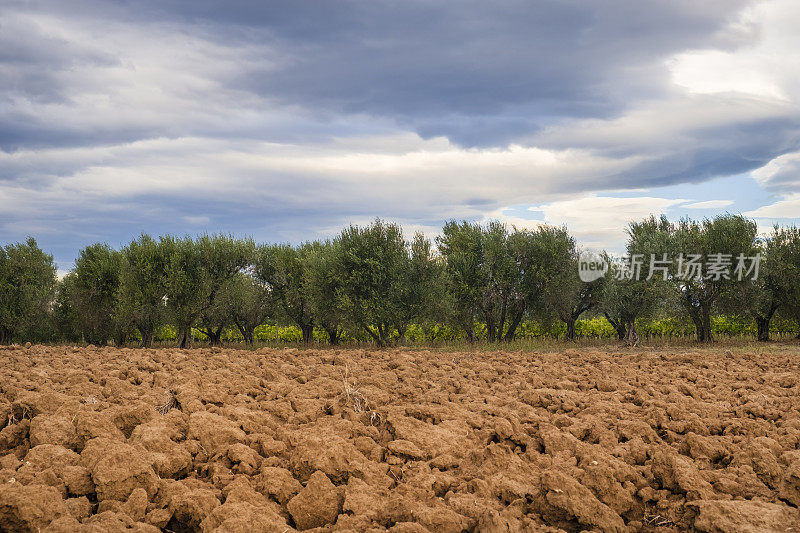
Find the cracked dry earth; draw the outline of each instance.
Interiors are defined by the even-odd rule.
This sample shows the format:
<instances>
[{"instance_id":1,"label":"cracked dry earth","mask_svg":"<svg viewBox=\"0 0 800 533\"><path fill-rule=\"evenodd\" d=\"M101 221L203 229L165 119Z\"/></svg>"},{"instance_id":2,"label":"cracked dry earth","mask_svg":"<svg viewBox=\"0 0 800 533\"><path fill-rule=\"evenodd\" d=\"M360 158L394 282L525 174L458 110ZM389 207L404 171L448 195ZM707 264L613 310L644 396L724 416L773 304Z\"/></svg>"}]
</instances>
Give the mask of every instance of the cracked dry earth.
<instances>
[{"instance_id":1,"label":"cracked dry earth","mask_svg":"<svg viewBox=\"0 0 800 533\"><path fill-rule=\"evenodd\" d=\"M773 354L741 355L719 350L655 351L568 350L562 353L443 353L403 350L333 350L129 349L32 346L0 350L0 531L168 531L281 532L298 530L423 532L500 531L800 531L800 407L797 347L776 347Z\"/></svg>"}]
</instances>

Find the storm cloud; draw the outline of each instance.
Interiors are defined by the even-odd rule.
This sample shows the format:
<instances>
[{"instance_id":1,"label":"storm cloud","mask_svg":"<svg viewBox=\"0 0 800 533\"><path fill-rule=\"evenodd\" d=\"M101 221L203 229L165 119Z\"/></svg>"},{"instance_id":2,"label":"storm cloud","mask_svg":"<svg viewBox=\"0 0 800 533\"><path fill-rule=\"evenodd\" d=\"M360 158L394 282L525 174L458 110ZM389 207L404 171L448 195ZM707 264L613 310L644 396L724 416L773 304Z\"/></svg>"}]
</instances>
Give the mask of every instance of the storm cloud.
<instances>
[{"instance_id":1,"label":"storm cloud","mask_svg":"<svg viewBox=\"0 0 800 533\"><path fill-rule=\"evenodd\" d=\"M268 240L300 240L328 235L343 224L379 216L400 221L409 228L428 230L450 217L482 218L516 204L557 205L608 191L655 188L751 172L778 202L791 195L800 140L795 28L800 12L790 1L530 2L331 1L217 2L205 1L71 2L13 0L0 6L0 241L18 240L31 233L52 249L66 268L79 247L98 240L116 245L141 233L228 231ZM665 209L676 201L651 201Z\"/></svg>"}]
</instances>

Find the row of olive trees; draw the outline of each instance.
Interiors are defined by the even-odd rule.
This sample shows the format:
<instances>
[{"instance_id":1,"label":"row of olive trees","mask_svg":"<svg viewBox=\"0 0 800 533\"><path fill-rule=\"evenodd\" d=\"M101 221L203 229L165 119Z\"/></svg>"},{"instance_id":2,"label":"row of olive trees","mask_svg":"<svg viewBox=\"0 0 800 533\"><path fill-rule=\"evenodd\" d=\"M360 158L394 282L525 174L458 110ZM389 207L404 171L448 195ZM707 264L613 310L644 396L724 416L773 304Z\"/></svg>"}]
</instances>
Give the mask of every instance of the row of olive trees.
<instances>
[{"instance_id":1,"label":"row of olive trees","mask_svg":"<svg viewBox=\"0 0 800 533\"><path fill-rule=\"evenodd\" d=\"M65 336L101 345L113 340L117 345L125 344L135 330L145 346L151 345L157 330L166 323L176 326L180 347L189 346L192 329L199 329L214 344L219 344L224 328L235 326L248 344L254 341L256 327L272 317L292 322L300 328L305 342L311 341L315 326L325 330L332 344L338 343L345 328L364 331L379 345L385 345L396 331L401 336L411 322L433 314L435 290L443 291L438 277L442 264L434 257L430 243L418 234L409 247L397 225L377 221L367 228L349 227L334 241L305 243L299 246L281 245L256 246L252 241L220 236L177 239L168 235L157 240L145 235L118 251L97 243L82 250L73 270L61 281L54 310Z\"/></svg>"},{"instance_id":2,"label":"row of olive trees","mask_svg":"<svg viewBox=\"0 0 800 533\"><path fill-rule=\"evenodd\" d=\"M563 321L568 339L576 338L576 320L586 311L605 316L623 340L637 342L636 319L682 314L694 323L700 341L711 341L711 316L718 313L747 314L757 322L759 339L768 340L769 322L777 311L794 318L800 317L800 240L797 228L776 228L769 239L757 240L755 223L739 216L725 215L701 222L686 220L676 223L654 217L629 225L627 252L644 258L698 254L703 262L714 254L764 256L757 279L682 279L676 262L670 263L665 276L617 277L616 266L604 277L588 283L579 280L577 245L566 229L542 226L535 230L511 229L500 223L447 222L435 244L418 234L408 243L397 225L377 220L367 227L349 226L335 239L298 245L257 245L251 240L218 235L186 238L143 236L117 251L99 243L82 249L71 273L56 283L52 257L40 251L33 240L0 249L0 343L17 338L47 337L40 330L48 323L65 340L122 345L139 336L143 345L150 347L159 328L168 323L176 328L180 347L189 346L195 328L217 345L225 328L236 327L248 344L254 341L256 327L271 319L291 322L301 330L304 341L311 341L315 327L325 331L331 344L338 344L345 332L385 345L397 338L402 342L409 324L448 323L462 329L467 340L474 341L480 328L488 341L513 340L522 320Z\"/></svg>"},{"instance_id":3,"label":"row of olive trees","mask_svg":"<svg viewBox=\"0 0 800 533\"><path fill-rule=\"evenodd\" d=\"M137 330L143 346L150 346L158 329L168 322L176 327L181 348L190 345L192 328L201 328L214 341L218 341L217 317L225 314L227 322L241 328L246 337L252 338L252 330L266 318L267 293L245 274L254 261L256 247L252 240L220 236L203 236L197 239L166 236L156 240L146 234L118 251L101 244L90 245L81 251L73 269L60 283L55 308L58 322L67 337L81 336L82 340L96 344L105 344L111 340L122 346Z\"/></svg>"},{"instance_id":4,"label":"row of olive trees","mask_svg":"<svg viewBox=\"0 0 800 533\"><path fill-rule=\"evenodd\" d=\"M587 304L575 268L575 242L564 229L544 228L534 232L510 231L501 224L447 223L435 246L419 233L408 243L398 225L378 220L365 227L349 226L334 240L293 245L256 246L251 240L219 236L178 239L169 235L158 239L143 235L118 251L98 243L82 249L72 271L56 286L51 257L40 253L49 287L34 306L42 312L51 311L63 339L121 346L136 336L149 347L161 325L175 326L181 348L190 344L192 329L199 329L214 344L219 344L224 328L236 326L246 341L252 344L256 327L271 318L292 322L302 331L304 341L310 342L315 327L326 331L331 344L338 344L345 330L356 337L365 336L382 346L397 337L401 342L410 323L450 322L463 328L470 341L475 339L475 322L485 322L489 340L511 339L523 316L563 318L570 326L570 336L574 336L574 321ZM8 343L13 330L3 336Z\"/></svg>"},{"instance_id":5,"label":"row of olive trees","mask_svg":"<svg viewBox=\"0 0 800 533\"><path fill-rule=\"evenodd\" d=\"M770 321L779 312L800 323L800 231L795 227L776 227L766 239L758 239L756 223L738 215L727 214L699 222L686 219L673 223L662 217L652 217L629 225L627 251L629 257L640 255L648 269L651 256L657 261L665 256L673 261L664 266L665 271L650 277L643 275L639 278L611 275L604 277L598 307L617 331L620 338L635 342L638 338L635 328L636 318L652 318L659 314L684 315L694 324L698 340L704 342L712 341L712 316L722 313L750 317L757 323L757 340L768 341ZM684 276L688 261L682 264L677 258L688 258L696 255L696 264L705 264L724 257L730 264L726 275ZM756 271L737 273L737 257L752 258L757 256L761 258ZM754 265L751 261L745 265L748 270Z\"/></svg>"}]
</instances>

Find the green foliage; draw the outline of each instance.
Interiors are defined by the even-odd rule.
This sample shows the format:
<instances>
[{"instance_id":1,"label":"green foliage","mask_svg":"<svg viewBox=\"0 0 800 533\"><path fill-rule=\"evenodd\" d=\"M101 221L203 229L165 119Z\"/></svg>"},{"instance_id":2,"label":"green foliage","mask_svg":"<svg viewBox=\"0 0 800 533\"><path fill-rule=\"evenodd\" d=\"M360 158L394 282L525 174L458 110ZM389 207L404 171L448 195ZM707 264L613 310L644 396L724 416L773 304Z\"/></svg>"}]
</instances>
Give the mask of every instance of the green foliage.
<instances>
[{"instance_id":1,"label":"green foliage","mask_svg":"<svg viewBox=\"0 0 800 533\"><path fill-rule=\"evenodd\" d=\"M710 341L713 333L711 319L740 287L739 281L733 276L718 275L710 271L695 272L689 268L689 260L694 258L698 264L706 266L718 260L736 261L740 255L747 257L754 256L757 250L755 222L738 215L724 214L701 222L685 219L671 224L664 216L659 219L652 217L639 223L631 224L629 231L631 238L628 249L641 254L644 261L649 261L652 253L658 259L664 254L673 261L668 269L667 280L687 317L693 321L699 341Z\"/></svg>"},{"instance_id":2,"label":"green foliage","mask_svg":"<svg viewBox=\"0 0 800 533\"><path fill-rule=\"evenodd\" d=\"M627 230L629 238L627 244L628 272L606 254L606 259L610 264L609 271L603 281L599 296L599 308L609 322L614 328L618 338L632 344L638 342L637 319L650 316L658 307L659 303L670 305L667 283L663 272L650 274L650 257L662 261L669 250L667 242L671 224L663 217L659 218L651 217L643 221L631 223ZM640 258L647 263L644 271L636 272L634 265L630 263L630 258Z\"/></svg>"},{"instance_id":3,"label":"green foliage","mask_svg":"<svg viewBox=\"0 0 800 533\"><path fill-rule=\"evenodd\" d=\"M314 319L327 334L329 342L333 345L338 344L342 333L342 329L346 321L346 314L339 302L339 294L342 289L342 276L338 264L341 250L339 241L326 241L308 246L306 258L305 282L303 286L305 299L309 302Z\"/></svg>"},{"instance_id":4,"label":"green foliage","mask_svg":"<svg viewBox=\"0 0 800 533\"><path fill-rule=\"evenodd\" d=\"M794 227L781 228L776 226L767 244L767 255L768 261L767 270L772 279L771 289L775 292L784 316L800 321L800 228Z\"/></svg>"},{"instance_id":5,"label":"green foliage","mask_svg":"<svg viewBox=\"0 0 800 533\"><path fill-rule=\"evenodd\" d=\"M169 288L168 276L171 259L167 254L165 247L148 235L143 234L121 250L122 258L120 289L120 311L138 331L143 346L151 346L156 332L164 323L167 317L166 298Z\"/></svg>"},{"instance_id":6,"label":"green foliage","mask_svg":"<svg viewBox=\"0 0 800 533\"><path fill-rule=\"evenodd\" d=\"M582 284L578 278L574 241L563 228L543 226L535 231L508 230L501 223L490 223L485 226L463 222L450 221L444 225L442 236L437 240L440 251L445 261L445 281L451 298L452 322L463 328L468 340L476 341L475 320L482 320L489 342L513 339L525 313L547 321L557 317L571 323L590 306L591 291L584 290L590 285Z\"/></svg>"},{"instance_id":7,"label":"green foliage","mask_svg":"<svg viewBox=\"0 0 800 533\"><path fill-rule=\"evenodd\" d=\"M203 236L195 241L188 237L179 240L170 236L162 237L159 244L167 261L166 266L166 300L172 319L178 327L180 348L188 346L191 340L191 330L204 313L208 311L206 319L215 315L209 310L214 306L217 295L231 278L249 266L253 257L255 248L252 240L240 240L224 235ZM220 329L225 326L217 324Z\"/></svg>"},{"instance_id":8,"label":"green foliage","mask_svg":"<svg viewBox=\"0 0 800 533\"><path fill-rule=\"evenodd\" d=\"M407 287L405 299L403 322L407 324L417 321L426 324L434 324L447 316L450 301L445 284L445 265L443 259L436 254L429 239L425 238L423 234L416 233L410 245L410 262L408 275L406 279ZM402 335L407 334L403 325Z\"/></svg>"},{"instance_id":9,"label":"green foliage","mask_svg":"<svg viewBox=\"0 0 800 533\"><path fill-rule=\"evenodd\" d=\"M488 283L483 263L483 231L480 225L464 222L449 221L444 225L441 236L437 238L437 246L445 261L445 277L448 293L452 298L451 321L466 332L468 340L475 341L475 322L480 301Z\"/></svg>"},{"instance_id":10,"label":"green foliage","mask_svg":"<svg viewBox=\"0 0 800 533\"><path fill-rule=\"evenodd\" d=\"M756 223L737 215L723 215L710 219L706 219L702 223L685 219L673 226L669 241L673 249L673 256L687 257L691 254L699 254L702 262L706 264L713 258L712 254L725 254L734 259L739 255L752 256L757 252L755 239L757 230ZM676 263L673 272L673 285L678 292L681 304L694 323L697 331L698 340L707 342L712 339L711 317L717 309L718 302L730 291L735 290L735 279L715 278L706 272L703 276L684 278L680 278L680 264Z\"/></svg>"},{"instance_id":11,"label":"green foliage","mask_svg":"<svg viewBox=\"0 0 800 533\"><path fill-rule=\"evenodd\" d=\"M78 319L78 315L74 307L75 295L76 275L74 272L70 272L57 282L53 321L56 329L56 338L69 342L78 342L82 341L81 326Z\"/></svg>"},{"instance_id":12,"label":"green foliage","mask_svg":"<svg viewBox=\"0 0 800 533\"><path fill-rule=\"evenodd\" d=\"M216 323L225 325L227 321L233 325L247 344L253 344L256 336L256 328L268 319L273 310L274 306L270 292L264 285L249 275L240 273L230 279L219 292L215 304L211 307L217 315Z\"/></svg>"},{"instance_id":13,"label":"green foliage","mask_svg":"<svg viewBox=\"0 0 800 533\"><path fill-rule=\"evenodd\" d=\"M49 321L49 312L54 300L56 283L55 269L52 256L39 249L35 239L29 237L25 243L17 243L0 248L0 344L8 344L16 337L37 339L47 335L40 327Z\"/></svg>"},{"instance_id":14,"label":"green foliage","mask_svg":"<svg viewBox=\"0 0 800 533\"><path fill-rule=\"evenodd\" d=\"M306 288L308 258L315 248L315 244L307 243L296 248L286 244L261 247L257 252L254 267L254 272L258 280L268 288L272 296L279 305L284 316L301 328L304 342L310 342L313 338L313 321L311 305Z\"/></svg>"},{"instance_id":15,"label":"green foliage","mask_svg":"<svg viewBox=\"0 0 800 533\"><path fill-rule=\"evenodd\" d=\"M75 314L73 321L83 339L92 344L103 345L113 338L118 345L124 343L131 329L129 323L123 315L120 303L120 293L122 262L122 254L103 244L89 245L81 251L70 277L71 312Z\"/></svg>"},{"instance_id":16,"label":"green foliage","mask_svg":"<svg viewBox=\"0 0 800 533\"><path fill-rule=\"evenodd\" d=\"M576 328L577 320L582 314L596 306L603 286L606 280L602 278L589 283L581 281L578 274L578 254L575 241L564 228L541 228L537 234L540 267L542 288L540 295L542 304L538 315L548 320L555 316L566 325L565 337L573 340L578 334Z\"/></svg>"},{"instance_id":17,"label":"green foliage","mask_svg":"<svg viewBox=\"0 0 800 533\"><path fill-rule=\"evenodd\" d=\"M338 239L339 252L336 269L341 284L336 297L351 327L365 330L380 347L388 344L393 330L404 330L408 322L408 315L405 308L409 303L411 266L408 248L398 225L377 220L367 227L351 226L343 230Z\"/></svg>"},{"instance_id":18,"label":"green foliage","mask_svg":"<svg viewBox=\"0 0 800 533\"><path fill-rule=\"evenodd\" d=\"M21 339L123 344L130 339L151 347L154 341L188 346L192 339L211 342L325 343L352 342L385 345L396 342L427 343L511 341L516 338L670 338L755 335L760 339L797 333L800 307L800 234L796 228L777 228L767 240L755 240L755 223L739 216L725 215L700 222L685 220L675 223L654 217L629 225L628 254L639 257L645 274L650 256L700 254L698 262L705 265L718 253L727 254L732 266L739 255L762 254L759 278L739 280L735 276L681 279L677 261L669 265L666 278L618 278L615 265L605 278L586 284L578 278L576 243L566 229L543 226L528 232L498 223L447 222L435 247L420 233L407 243L398 225L378 220L366 227L349 226L333 241L255 247L252 240L222 236L139 238L118 251L97 243L82 249L73 270L56 284L51 256L43 253L33 240L0 248L0 342Z\"/></svg>"}]
</instances>

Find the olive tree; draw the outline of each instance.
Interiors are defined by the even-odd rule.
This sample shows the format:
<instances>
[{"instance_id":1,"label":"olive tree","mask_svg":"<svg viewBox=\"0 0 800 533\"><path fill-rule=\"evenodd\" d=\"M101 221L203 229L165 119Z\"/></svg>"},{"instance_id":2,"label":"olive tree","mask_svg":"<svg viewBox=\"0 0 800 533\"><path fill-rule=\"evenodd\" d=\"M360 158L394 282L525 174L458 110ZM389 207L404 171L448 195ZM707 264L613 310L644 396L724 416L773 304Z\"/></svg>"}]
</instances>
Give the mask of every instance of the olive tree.
<instances>
[{"instance_id":1,"label":"olive tree","mask_svg":"<svg viewBox=\"0 0 800 533\"><path fill-rule=\"evenodd\" d=\"M563 288L562 280L564 269L571 269L571 263L567 260L574 243L565 228L542 225L535 230L514 230L509 236L509 249L516 266L516 273L518 279L510 306L512 313L504 338L507 342L513 339L521 319L526 315L547 321L554 317L554 307L551 300L557 297L558 286Z\"/></svg>"},{"instance_id":2,"label":"olive tree","mask_svg":"<svg viewBox=\"0 0 800 533\"><path fill-rule=\"evenodd\" d=\"M599 299L599 307L608 321L615 329L619 338L629 344L637 344L639 339L636 329L636 319L650 316L657 311L659 303L663 303L670 295L666 288L668 276L663 270L650 276L650 257L662 259L667 247L667 240L670 230L670 222L664 217L651 217L642 221L630 223L627 229L628 239L626 250L625 264L614 260L609 256L604 256L610 268L603 281ZM635 266L647 258L646 272Z\"/></svg>"},{"instance_id":3,"label":"olive tree","mask_svg":"<svg viewBox=\"0 0 800 533\"><path fill-rule=\"evenodd\" d=\"M98 243L85 247L80 253L75 262L74 272L74 283L72 287L72 308L82 336L89 342L94 344L105 345L109 339L113 339L118 346L124 344L128 331L128 323L122 315L122 308L119 297L122 265L122 254L103 244Z\"/></svg>"},{"instance_id":4,"label":"olive tree","mask_svg":"<svg viewBox=\"0 0 800 533\"><path fill-rule=\"evenodd\" d=\"M338 345L342 334L346 316L345 311L340 304L338 295L342 285L341 276L337 266L341 249L338 241L313 242L307 249L304 291L311 308L311 312L315 320L328 336L330 344Z\"/></svg>"},{"instance_id":5,"label":"olive tree","mask_svg":"<svg viewBox=\"0 0 800 533\"><path fill-rule=\"evenodd\" d=\"M544 225L532 231L514 229L510 233L504 224L493 222L484 225L452 221L445 224L442 234L437 240L440 251L445 261L445 282L452 301L454 320L465 330L468 339L474 341L474 323L476 319L484 320L488 342L512 340L520 323L526 314L545 319L555 316L561 317L573 327L567 329L574 333L574 320L584 311L572 298L582 287L578 280L574 241L564 228L555 228Z\"/></svg>"},{"instance_id":6,"label":"olive tree","mask_svg":"<svg viewBox=\"0 0 800 533\"><path fill-rule=\"evenodd\" d=\"M83 339L79 318L74 307L75 295L76 276L74 272L70 272L57 282L54 309L54 323L56 330L56 335L59 340L70 342L81 342Z\"/></svg>"},{"instance_id":7,"label":"olive tree","mask_svg":"<svg viewBox=\"0 0 800 533\"><path fill-rule=\"evenodd\" d=\"M165 322L167 315L166 302L165 298L169 290L168 283L168 272L170 261L165 246L148 235L144 234L121 249L122 257L120 279L120 310L140 333L142 346L147 347L152 346L155 333Z\"/></svg>"},{"instance_id":8,"label":"olive tree","mask_svg":"<svg viewBox=\"0 0 800 533\"><path fill-rule=\"evenodd\" d=\"M267 286L284 314L301 329L304 343L310 343L313 339L313 332L314 322L312 314L312 306L305 285L307 278L307 266L308 258L312 251L313 244L307 243L297 248L284 244L265 246L261 247L257 253L254 270L257 279Z\"/></svg>"},{"instance_id":9,"label":"olive tree","mask_svg":"<svg viewBox=\"0 0 800 533\"><path fill-rule=\"evenodd\" d=\"M450 304L444 278L445 266L442 258L435 253L431 241L422 234L417 232L410 244L410 262L405 278L398 281L407 285L404 293L405 303L398 328L400 342L404 340L407 327L411 322L418 322L422 324L430 324L446 317Z\"/></svg>"},{"instance_id":10,"label":"olive tree","mask_svg":"<svg viewBox=\"0 0 800 533\"><path fill-rule=\"evenodd\" d=\"M232 278L226 285L222 292L221 299L232 323L239 331L248 345L253 345L255 338L255 331L258 326L264 323L272 315L274 308L273 297L266 286L248 274L240 273Z\"/></svg>"},{"instance_id":11,"label":"olive tree","mask_svg":"<svg viewBox=\"0 0 800 533\"><path fill-rule=\"evenodd\" d=\"M339 249L337 268L342 283L338 294L338 301L351 325L367 332L379 346L387 346L392 334L406 323L405 307L408 300L408 282L410 271L410 256L402 232L398 225L378 220L365 227L352 225L342 231L338 239Z\"/></svg>"},{"instance_id":12,"label":"olive tree","mask_svg":"<svg viewBox=\"0 0 800 533\"><path fill-rule=\"evenodd\" d=\"M200 251L192 239L188 237L183 239L168 235L160 238L159 245L163 252L166 260L166 293L165 298L170 319L177 329L178 343L179 348L186 348L190 346L191 342L192 329L206 305L208 289L207 280L200 257Z\"/></svg>"},{"instance_id":13,"label":"olive tree","mask_svg":"<svg viewBox=\"0 0 800 533\"><path fill-rule=\"evenodd\" d=\"M255 338L255 329L266 321L273 309L273 303L268 289L260 282L254 279L249 273L240 272L229 279L218 291L212 305L202 311L197 329L209 338L211 345L219 345L225 328L231 325L238 330L246 344L253 345Z\"/></svg>"},{"instance_id":14,"label":"olive tree","mask_svg":"<svg viewBox=\"0 0 800 533\"><path fill-rule=\"evenodd\" d=\"M478 304L487 282L483 264L483 231L480 225L464 221L447 221L443 227L441 236L436 239L438 249L444 260L444 274L446 287L451 300L450 319L459 327L463 329L469 342L476 342L475 323L478 313Z\"/></svg>"},{"instance_id":15,"label":"olive tree","mask_svg":"<svg viewBox=\"0 0 800 533\"><path fill-rule=\"evenodd\" d=\"M206 306L200 311L197 322L194 327L201 333L206 336L211 346L220 346L223 332L226 327L231 324L231 317L227 306L227 302L223 302L225 290L221 289L211 305Z\"/></svg>"},{"instance_id":16,"label":"olive tree","mask_svg":"<svg viewBox=\"0 0 800 533\"><path fill-rule=\"evenodd\" d=\"M781 305L786 315L794 318L796 323L800 327L800 228L792 227L776 229L773 238L776 242L773 266L776 270L775 276L779 289ZM800 338L800 332L797 337Z\"/></svg>"},{"instance_id":17,"label":"olive tree","mask_svg":"<svg viewBox=\"0 0 800 533\"><path fill-rule=\"evenodd\" d=\"M217 295L223 286L234 276L246 268L252 263L254 252L254 243L248 239L243 240L223 235L205 235L195 240L189 238L177 239L171 236L161 237L161 244L168 259L167 268L167 304L178 331L179 347L186 348L191 344L191 331L204 312L209 312L215 305Z\"/></svg>"},{"instance_id":18,"label":"olive tree","mask_svg":"<svg viewBox=\"0 0 800 533\"><path fill-rule=\"evenodd\" d=\"M483 228L482 237L482 254L485 285L478 301L478 309L486 324L487 340L493 342L502 340L507 324L515 308L519 309L522 305L522 297L519 288L519 269L509 249L509 234L505 225L495 221L489 223Z\"/></svg>"},{"instance_id":19,"label":"olive tree","mask_svg":"<svg viewBox=\"0 0 800 533\"><path fill-rule=\"evenodd\" d=\"M502 340L508 324L522 305L519 283L520 279L518 266L510 250L509 233L505 225L494 220L484 226L464 221L460 222L450 221L445 224L441 236L437 239L438 247L445 261L446 282L452 298L454 319L466 332L468 340L475 341L474 325L476 319L484 321L487 340L491 342Z\"/></svg>"},{"instance_id":20,"label":"olive tree","mask_svg":"<svg viewBox=\"0 0 800 533\"><path fill-rule=\"evenodd\" d=\"M757 277L744 279L736 286L736 290L730 292L724 300L727 308L735 314L748 314L755 320L757 340L764 342L769 341L769 334L770 322L781 305L781 288L779 263L780 259L780 242L773 239L766 242L759 242L756 249L762 256Z\"/></svg>"},{"instance_id":21,"label":"olive tree","mask_svg":"<svg viewBox=\"0 0 800 533\"><path fill-rule=\"evenodd\" d=\"M47 320L54 302L56 283L56 270L52 256L43 252L34 238L29 238L23 243L18 243L0 247L0 344L8 344L20 333L24 334L36 330L39 325Z\"/></svg>"},{"instance_id":22,"label":"olive tree","mask_svg":"<svg viewBox=\"0 0 800 533\"><path fill-rule=\"evenodd\" d=\"M782 228L775 226L769 237L759 242L758 249L763 256L757 277L744 280L733 305L746 310L756 322L757 339L761 341L769 341L769 329L771 320L779 310L795 318L800 325L800 230L795 227Z\"/></svg>"},{"instance_id":23,"label":"olive tree","mask_svg":"<svg viewBox=\"0 0 800 533\"><path fill-rule=\"evenodd\" d=\"M574 238L563 228L553 228L539 233L539 260L545 270L542 274L543 284L540 297L541 305L532 313L547 321L555 317L566 324L566 338L571 341L577 337L576 322L581 315L596 306L604 278L589 282L585 282L580 279L578 271L578 253Z\"/></svg>"},{"instance_id":24,"label":"olive tree","mask_svg":"<svg viewBox=\"0 0 800 533\"><path fill-rule=\"evenodd\" d=\"M732 275L723 273L712 265L722 265L733 271L737 257L753 257L757 253L756 242L757 228L755 222L738 215L725 214L700 222L684 219L673 225L669 240L673 256L678 258L672 265L671 280L684 310L695 325L699 342L708 342L712 341L711 316L719 310L719 303L741 282ZM702 262L705 269L696 274L690 265L693 257L697 263Z\"/></svg>"}]
</instances>

